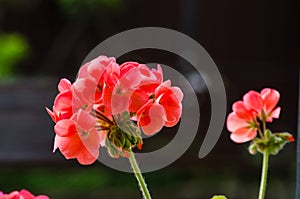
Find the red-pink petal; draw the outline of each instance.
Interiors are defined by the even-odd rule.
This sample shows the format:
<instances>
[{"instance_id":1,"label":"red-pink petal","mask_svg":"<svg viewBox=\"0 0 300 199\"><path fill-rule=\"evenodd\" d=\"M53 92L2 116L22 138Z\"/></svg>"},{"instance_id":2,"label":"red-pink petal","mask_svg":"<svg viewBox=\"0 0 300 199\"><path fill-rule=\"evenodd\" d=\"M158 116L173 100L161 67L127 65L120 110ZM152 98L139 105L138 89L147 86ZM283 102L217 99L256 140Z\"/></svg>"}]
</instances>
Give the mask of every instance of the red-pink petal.
<instances>
[{"instance_id":1,"label":"red-pink petal","mask_svg":"<svg viewBox=\"0 0 300 199\"><path fill-rule=\"evenodd\" d=\"M54 122L57 122L57 118L55 114L53 113L55 112L53 112L49 109L46 107L46 110L47 112Z\"/></svg>"},{"instance_id":2,"label":"red-pink petal","mask_svg":"<svg viewBox=\"0 0 300 199\"><path fill-rule=\"evenodd\" d=\"M77 79L74 83L73 85L74 91L79 98L83 103L93 103L97 102L101 99L102 95L102 86L97 83L97 82L90 79L84 78L80 79Z\"/></svg>"},{"instance_id":3,"label":"red-pink petal","mask_svg":"<svg viewBox=\"0 0 300 199\"><path fill-rule=\"evenodd\" d=\"M54 102L54 106L57 111L70 111L70 110L72 107L72 94L71 90L67 90L67 91L62 92L57 95Z\"/></svg>"},{"instance_id":4,"label":"red-pink petal","mask_svg":"<svg viewBox=\"0 0 300 199\"><path fill-rule=\"evenodd\" d=\"M266 88L261 91L261 95L263 99L265 108L266 114L268 114L274 109L277 104L279 100L280 96L279 92L273 89L267 88Z\"/></svg>"},{"instance_id":5,"label":"red-pink petal","mask_svg":"<svg viewBox=\"0 0 300 199\"><path fill-rule=\"evenodd\" d=\"M240 117L247 120L251 120L254 116L253 111L247 108L245 105L243 101L238 101L234 103L232 107L233 112L234 112Z\"/></svg>"},{"instance_id":6,"label":"red-pink petal","mask_svg":"<svg viewBox=\"0 0 300 199\"><path fill-rule=\"evenodd\" d=\"M54 151L58 148L65 157L67 159L69 159L76 158L81 151L82 149L82 143L78 135L76 133L75 135L67 137L61 137L57 135L55 137L54 148L53 152Z\"/></svg>"},{"instance_id":7,"label":"red-pink petal","mask_svg":"<svg viewBox=\"0 0 300 199\"><path fill-rule=\"evenodd\" d=\"M120 78L119 83L121 88L127 88L127 89L131 88L135 88L140 84L141 80L141 76L140 71L136 68L132 68L132 69L128 71Z\"/></svg>"},{"instance_id":8,"label":"red-pink petal","mask_svg":"<svg viewBox=\"0 0 300 199\"><path fill-rule=\"evenodd\" d=\"M139 90L136 90L131 94L130 99L131 97L130 101L130 105L129 108L130 112L134 112L135 113L144 105L149 101L149 97L147 93L142 89L137 89Z\"/></svg>"},{"instance_id":9,"label":"red-pink petal","mask_svg":"<svg viewBox=\"0 0 300 199\"><path fill-rule=\"evenodd\" d=\"M141 126L144 133L145 134L150 136L160 131L164 125L165 117L165 112L163 107L159 104L155 104L151 105L147 112L146 110L145 116L142 117L141 120L145 119L143 117L146 117L146 119L149 119L149 123L147 125L143 125Z\"/></svg>"},{"instance_id":10,"label":"red-pink petal","mask_svg":"<svg viewBox=\"0 0 300 199\"><path fill-rule=\"evenodd\" d=\"M86 111L85 111L81 109L75 114L74 114L72 118L70 118L76 122L76 127L81 129L82 130L88 130L94 127L96 123L96 119Z\"/></svg>"},{"instance_id":11,"label":"red-pink petal","mask_svg":"<svg viewBox=\"0 0 300 199\"><path fill-rule=\"evenodd\" d=\"M23 190L20 191L20 199L35 199L36 197L28 191L23 189Z\"/></svg>"},{"instance_id":12,"label":"red-pink petal","mask_svg":"<svg viewBox=\"0 0 300 199\"><path fill-rule=\"evenodd\" d=\"M89 153L90 152L86 149L84 149L78 154L77 158L76 156L78 162L83 165L88 165L93 163L97 160L99 153L99 152L98 150L98 154L93 154L93 155Z\"/></svg>"},{"instance_id":13,"label":"red-pink petal","mask_svg":"<svg viewBox=\"0 0 300 199\"><path fill-rule=\"evenodd\" d=\"M126 95L118 94L113 94L112 97L112 104L111 108L112 110L112 114L115 115L119 114L125 111L129 111L129 109L130 97Z\"/></svg>"},{"instance_id":14,"label":"red-pink petal","mask_svg":"<svg viewBox=\"0 0 300 199\"><path fill-rule=\"evenodd\" d=\"M263 108L263 100L259 93L255 91L250 91L244 95L243 100L246 106L251 109L255 110L255 111L260 113L260 112Z\"/></svg>"},{"instance_id":15,"label":"red-pink petal","mask_svg":"<svg viewBox=\"0 0 300 199\"><path fill-rule=\"evenodd\" d=\"M130 70L134 68L137 68L139 65L139 63L135 62L124 62L124 63L120 65L120 76L122 76Z\"/></svg>"},{"instance_id":16,"label":"red-pink petal","mask_svg":"<svg viewBox=\"0 0 300 199\"><path fill-rule=\"evenodd\" d=\"M86 149L89 153L89 154L93 156L97 159L99 154L99 150L100 144L103 140L104 139L104 135L100 136L100 135L96 129L92 129L84 135L82 133L80 136L81 142L82 140L83 148Z\"/></svg>"},{"instance_id":17,"label":"red-pink petal","mask_svg":"<svg viewBox=\"0 0 300 199\"><path fill-rule=\"evenodd\" d=\"M248 123L247 125L246 120L240 117L234 112L233 112L229 114L227 118L227 127L228 131L233 132L237 130L238 129L248 126Z\"/></svg>"},{"instance_id":18,"label":"red-pink petal","mask_svg":"<svg viewBox=\"0 0 300 199\"><path fill-rule=\"evenodd\" d=\"M182 108L181 104L180 104L177 109L174 110L174 109L171 111L165 110L166 114L166 118L165 125L167 127L172 127L177 124L181 116L182 110Z\"/></svg>"},{"instance_id":19,"label":"red-pink petal","mask_svg":"<svg viewBox=\"0 0 300 199\"><path fill-rule=\"evenodd\" d=\"M38 197L37 195L35 199L49 199L49 197L44 195L39 195Z\"/></svg>"},{"instance_id":20,"label":"red-pink petal","mask_svg":"<svg viewBox=\"0 0 300 199\"><path fill-rule=\"evenodd\" d=\"M255 138L257 134L257 131L250 128L239 128L241 129L237 129L235 132L231 133L230 137L234 142L238 143L242 143L247 142Z\"/></svg>"},{"instance_id":21,"label":"red-pink petal","mask_svg":"<svg viewBox=\"0 0 300 199\"><path fill-rule=\"evenodd\" d=\"M269 112L270 116L267 117L266 121L268 122L272 122L273 121L273 117L274 118L278 119L280 114L281 109L282 108L278 107L277 108L270 113Z\"/></svg>"},{"instance_id":22,"label":"red-pink petal","mask_svg":"<svg viewBox=\"0 0 300 199\"><path fill-rule=\"evenodd\" d=\"M75 122L71 120L67 119L63 119L63 120L58 121L54 127L54 130L57 135L63 137L74 135L74 134L78 132L77 131L75 126Z\"/></svg>"},{"instance_id":23,"label":"red-pink petal","mask_svg":"<svg viewBox=\"0 0 300 199\"><path fill-rule=\"evenodd\" d=\"M59 92L63 92L71 89L72 84L71 83L68 79L64 78L62 79L61 79L58 85L58 88Z\"/></svg>"}]
</instances>

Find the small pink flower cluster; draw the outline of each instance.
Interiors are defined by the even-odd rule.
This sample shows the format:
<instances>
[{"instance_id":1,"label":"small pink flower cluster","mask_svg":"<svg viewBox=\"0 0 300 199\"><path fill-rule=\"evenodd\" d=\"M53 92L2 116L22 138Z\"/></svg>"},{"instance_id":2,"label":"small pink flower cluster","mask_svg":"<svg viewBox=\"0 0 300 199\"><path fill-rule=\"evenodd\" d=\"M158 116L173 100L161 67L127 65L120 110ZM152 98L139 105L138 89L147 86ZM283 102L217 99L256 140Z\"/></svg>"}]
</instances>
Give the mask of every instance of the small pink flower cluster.
<instances>
[{"instance_id":1,"label":"small pink flower cluster","mask_svg":"<svg viewBox=\"0 0 300 199\"><path fill-rule=\"evenodd\" d=\"M233 111L234 112L230 113L227 119L227 129L232 133L230 137L233 141L237 143L241 143L249 141L256 137L258 128L259 128L259 124L258 119L264 122L272 122L273 118L279 118L280 112L280 107L275 108L279 100L280 96L279 92L273 89L265 88L259 93L255 91L250 91L243 96L243 101L238 101L234 103L232 107Z\"/></svg>"},{"instance_id":2,"label":"small pink flower cluster","mask_svg":"<svg viewBox=\"0 0 300 199\"><path fill-rule=\"evenodd\" d=\"M33 195L28 191L23 189L24 190L18 191L14 191L8 194L4 194L4 193L0 191L0 199L49 199L49 197L44 195L35 196Z\"/></svg>"},{"instance_id":3,"label":"small pink flower cluster","mask_svg":"<svg viewBox=\"0 0 300 199\"><path fill-rule=\"evenodd\" d=\"M59 93L54 100L54 105L52 111L47 108L48 113L56 124L54 128L56 135L55 139L54 150L58 148L67 159L71 158L75 158L82 164L92 164L98 157L100 144L105 146L105 140L110 129L110 125L114 123L114 116L125 112L129 113L131 117L143 131L147 135L152 135L161 130L163 126L171 127L175 125L181 117L182 107L181 102L184 95L178 87L172 87L170 80L163 82L163 75L161 67L158 64L157 69L149 69L146 65L135 62L127 62L120 65L116 62L115 58L103 56L100 56L95 59L87 63L80 68L77 79L72 85L68 79L62 79L58 86Z\"/></svg>"}]
</instances>

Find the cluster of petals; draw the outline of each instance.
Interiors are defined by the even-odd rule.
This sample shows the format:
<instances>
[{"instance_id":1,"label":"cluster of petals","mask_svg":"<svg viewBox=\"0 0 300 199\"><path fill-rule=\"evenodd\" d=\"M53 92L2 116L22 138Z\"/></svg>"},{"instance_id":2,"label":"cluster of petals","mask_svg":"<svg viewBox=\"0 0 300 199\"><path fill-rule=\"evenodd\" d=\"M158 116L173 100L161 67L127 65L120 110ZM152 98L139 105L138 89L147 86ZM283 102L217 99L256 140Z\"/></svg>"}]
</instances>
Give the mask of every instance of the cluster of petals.
<instances>
[{"instance_id":1,"label":"cluster of petals","mask_svg":"<svg viewBox=\"0 0 300 199\"><path fill-rule=\"evenodd\" d=\"M273 89L265 88L259 93L255 91L250 91L243 96L243 101L238 101L233 104L232 108L233 112L228 115L227 122L227 128L231 133L230 137L233 141L237 143L241 143L249 141L255 138L257 134L257 131L259 126L258 119L264 122L272 122L274 118L279 118L280 111L280 107L276 107L279 100L280 96L279 92Z\"/></svg>"},{"instance_id":2,"label":"cluster of petals","mask_svg":"<svg viewBox=\"0 0 300 199\"><path fill-rule=\"evenodd\" d=\"M49 199L49 197L44 195L35 196L31 193L29 191L22 189L24 190L18 191L14 191L8 194L4 194L4 193L0 191L0 199Z\"/></svg>"},{"instance_id":3,"label":"cluster of petals","mask_svg":"<svg viewBox=\"0 0 300 199\"><path fill-rule=\"evenodd\" d=\"M63 79L59 82L58 87L59 92L54 101L54 104L51 110L47 108L48 113L56 124L54 128L56 135L55 137L54 150L59 149L66 158L75 158L82 164L91 164L98 158L100 146L104 145L106 130L101 130L101 121L92 115L93 111L98 111L112 122L114 116L126 111L132 115L132 120L136 121L138 125L146 135L152 135L161 130L163 126L170 127L176 125L181 116L182 107L181 103L183 96L181 90L177 87L172 87L170 80L164 82L162 70L159 64L156 69L151 69L144 64L140 64L136 62L125 62L120 66L113 57L100 56L80 67L76 81L72 84L68 79Z\"/></svg>"}]
</instances>

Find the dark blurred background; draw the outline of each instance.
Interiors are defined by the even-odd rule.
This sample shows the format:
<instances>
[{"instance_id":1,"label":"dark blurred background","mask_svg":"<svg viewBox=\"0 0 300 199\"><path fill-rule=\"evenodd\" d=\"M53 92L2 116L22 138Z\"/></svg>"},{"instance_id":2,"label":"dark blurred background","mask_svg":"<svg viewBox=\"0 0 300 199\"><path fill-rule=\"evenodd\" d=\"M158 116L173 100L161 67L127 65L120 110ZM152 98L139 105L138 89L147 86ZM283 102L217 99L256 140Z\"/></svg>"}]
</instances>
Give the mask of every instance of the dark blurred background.
<instances>
[{"instance_id":1,"label":"dark blurred background","mask_svg":"<svg viewBox=\"0 0 300 199\"><path fill-rule=\"evenodd\" d=\"M65 160L59 152L52 153L53 140L54 136L53 123L45 111L44 106L52 107L54 98L57 92L56 88L60 78L66 77L74 81L77 72L87 54L97 45L107 38L122 31L138 27L155 26L177 30L191 37L203 46L211 56L221 72L226 88L229 114L233 102L239 100L250 88L259 91L265 87L275 88L282 94L279 104L282 108L281 119L274 121L271 128L280 131L289 131L296 137L298 104L299 58L300 49L299 36L299 2L288 0L239 1L235 0L224 1L208 0L167 0L163 1L119 0L0 0L0 161L0 190L7 192L24 188L36 194L44 193L54 199L101 198L141 198L134 176L110 169L98 162L90 166L81 166L74 160ZM194 143L183 156L168 167L161 170L144 174L154 198L187 199L201 198L206 199L215 194L225 194L231 199L248 199L257 197L260 175L261 155L251 156L247 151L248 144L238 145L229 140L229 133L225 128L216 146L208 156L201 160L197 156L209 122L210 110L209 94L202 86L198 93L201 115L200 128ZM271 157L269 179L267 190L267 198L278 199L294 198L296 160L295 143L288 145L277 157ZM192 67L178 56L164 51L147 49L134 51L122 56L118 61L134 60L146 63L152 62L163 63L183 72L192 71ZM176 132L175 128L165 130L147 141L144 150L152 150L163 146L171 140ZM201 76L197 76L200 81L192 84L195 89L203 84Z\"/></svg>"}]
</instances>

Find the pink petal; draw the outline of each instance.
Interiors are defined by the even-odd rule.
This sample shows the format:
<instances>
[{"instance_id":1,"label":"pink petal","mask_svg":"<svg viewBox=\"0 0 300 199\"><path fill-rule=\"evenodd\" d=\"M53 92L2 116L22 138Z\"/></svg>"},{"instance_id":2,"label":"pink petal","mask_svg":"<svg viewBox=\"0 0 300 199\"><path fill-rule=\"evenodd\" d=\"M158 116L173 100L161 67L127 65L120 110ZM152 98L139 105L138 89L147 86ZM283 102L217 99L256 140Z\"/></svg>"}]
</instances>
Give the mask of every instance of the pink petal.
<instances>
[{"instance_id":1,"label":"pink petal","mask_svg":"<svg viewBox=\"0 0 300 199\"><path fill-rule=\"evenodd\" d=\"M99 150L97 155L93 154L95 155L91 155L86 149L83 149L77 156L77 158L76 156L78 162L83 165L89 165L93 163L97 160L99 153Z\"/></svg>"},{"instance_id":2,"label":"pink petal","mask_svg":"<svg viewBox=\"0 0 300 199\"><path fill-rule=\"evenodd\" d=\"M248 126L248 123L247 125L246 120L240 117L234 112L233 112L229 114L227 118L227 127L228 131L233 132L234 132L238 129Z\"/></svg>"},{"instance_id":3,"label":"pink petal","mask_svg":"<svg viewBox=\"0 0 300 199\"><path fill-rule=\"evenodd\" d=\"M61 111L69 111L72 107L72 94L71 90L67 90L67 91L62 92L57 95L54 102L54 106L56 110Z\"/></svg>"},{"instance_id":4,"label":"pink petal","mask_svg":"<svg viewBox=\"0 0 300 199\"><path fill-rule=\"evenodd\" d=\"M130 112L134 112L135 113L145 104L149 101L149 97L146 92L142 89L137 89L139 90L135 90L130 97L131 98L130 100L130 104L129 108Z\"/></svg>"},{"instance_id":5,"label":"pink petal","mask_svg":"<svg viewBox=\"0 0 300 199\"><path fill-rule=\"evenodd\" d=\"M83 146L82 145L83 149L84 149L88 151L88 153L97 159L99 154L99 150L100 144L103 140L104 138L104 136L100 136L97 130L95 129L93 129L88 132L86 132L86 135L81 135L80 138L82 142Z\"/></svg>"},{"instance_id":6,"label":"pink petal","mask_svg":"<svg viewBox=\"0 0 300 199\"><path fill-rule=\"evenodd\" d=\"M44 195L39 195L38 197L37 195L35 199L49 199L49 197Z\"/></svg>"},{"instance_id":7,"label":"pink petal","mask_svg":"<svg viewBox=\"0 0 300 199\"><path fill-rule=\"evenodd\" d=\"M77 132L74 121L68 119L64 119L59 121L58 121L54 127L54 130L57 135L63 137L65 137L73 135Z\"/></svg>"},{"instance_id":8,"label":"pink petal","mask_svg":"<svg viewBox=\"0 0 300 199\"><path fill-rule=\"evenodd\" d=\"M279 107L277 107L273 112L272 110L272 114L271 117L274 118L278 119L280 115L281 108Z\"/></svg>"},{"instance_id":9,"label":"pink petal","mask_svg":"<svg viewBox=\"0 0 300 199\"><path fill-rule=\"evenodd\" d=\"M180 106L176 109L171 111L165 110L166 114L166 118L165 125L167 127L171 127L175 126L178 122L181 116L182 111L182 107L180 103Z\"/></svg>"},{"instance_id":10,"label":"pink petal","mask_svg":"<svg viewBox=\"0 0 300 199\"><path fill-rule=\"evenodd\" d=\"M149 123L146 125L141 127L144 133L145 134L150 136L160 131L164 125L165 117L165 113L164 109L161 105L157 104L153 104L146 113L146 116L144 117L149 117L146 119L149 119Z\"/></svg>"},{"instance_id":11,"label":"pink petal","mask_svg":"<svg viewBox=\"0 0 300 199\"><path fill-rule=\"evenodd\" d=\"M171 87L172 92L173 92L176 97L178 102L181 102L183 98L183 94L182 90L178 87Z\"/></svg>"},{"instance_id":12,"label":"pink petal","mask_svg":"<svg viewBox=\"0 0 300 199\"><path fill-rule=\"evenodd\" d=\"M23 190L20 191L20 197L21 195L20 199L21 198L24 199L22 198L27 199L35 199L36 197L28 191L23 189Z\"/></svg>"},{"instance_id":13,"label":"pink petal","mask_svg":"<svg viewBox=\"0 0 300 199\"><path fill-rule=\"evenodd\" d=\"M240 117L247 120L251 120L254 116L253 111L252 111L246 107L243 101L238 101L234 103L232 107L233 112L234 112Z\"/></svg>"},{"instance_id":14,"label":"pink petal","mask_svg":"<svg viewBox=\"0 0 300 199\"><path fill-rule=\"evenodd\" d=\"M78 135L76 133L75 135L67 137L61 137L57 135L56 134L54 146L54 151L58 148L59 148L61 152L65 157L67 159L76 158L81 151L83 146L81 141Z\"/></svg>"},{"instance_id":15,"label":"pink petal","mask_svg":"<svg viewBox=\"0 0 300 199\"><path fill-rule=\"evenodd\" d=\"M90 79L84 78L80 79L77 79L74 83L73 85L74 91L83 103L93 103L97 102L101 99L102 95L102 89L103 89L101 85L97 85L99 84L97 82Z\"/></svg>"},{"instance_id":16,"label":"pink petal","mask_svg":"<svg viewBox=\"0 0 300 199\"><path fill-rule=\"evenodd\" d=\"M231 133L230 137L234 142L239 143L243 143L251 140L255 138L257 134L257 131L250 128L239 128L241 129L237 129L235 132Z\"/></svg>"},{"instance_id":17,"label":"pink petal","mask_svg":"<svg viewBox=\"0 0 300 199\"><path fill-rule=\"evenodd\" d=\"M105 65L106 62L110 63L110 59L105 56L100 56L83 65L80 69L78 73L78 78L85 78L89 79L93 81L99 81L99 80L102 76L106 66Z\"/></svg>"},{"instance_id":18,"label":"pink petal","mask_svg":"<svg viewBox=\"0 0 300 199\"><path fill-rule=\"evenodd\" d=\"M280 96L279 92L273 89L267 88L266 88L261 91L261 95L263 99L266 111L266 114L268 114L274 109L277 104L279 100Z\"/></svg>"},{"instance_id":19,"label":"pink petal","mask_svg":"<svg viewBox=\"0 0 300 199\"><path fill-rule=\"evenodd\" d=\"M55 116L54 112L51 111L51 110L46 107L46 110L47 112L54 122L57 122L57 117Z\"/></svg>"},{"instance_id":20,"label":"pink petal","mask_svg":"<svg viewBox=\"0 0 300 199\"><path fill-rule=\"evenodd\" d=\"M137 87L140 83L141 81L141 77L140 79L141 75L140 72L137 68L133 68L127 72L120 78L119 83L120 81L120 86L126 88L133 88Z\"/></svg>"},{"instance_id":21,"label":"pink petal","mask_svg":"<svg viewBox=\"0 0 300 199\"><path fill-rule=\"evenodd\" d=\"M120 66L120 76L122 76L130 70L134 68L137 68L139 65L139 63L135 62L125 62L121 65Z\"/></svg>"},{"instance_id":22,"label":"pink petal","mask_svg":"<svg viewBox=\"0 0 300 199\"><path fill-rule=\"evenodd\" d=\"M58 85L58 88L59 92L63 92L71 89L72 84L71 83L68 79L64 78L62 79L61 79Z\"/></svg>"},{"instance_id":23,"label":"pink petal","mask_svg":"<svg viewBox=\"0 0 300 199\"><path fill-rule=\"evenodd\" d=\"M151 70L152 72L155 76L158 83L162 83L163 79L163 72L161 67L158 63L157 65L157 69L153 69Z\"/></svg>"},{"instance_id":24,"label":"pink petal","mask_svg":"<svg viewBox=\"0 0 300 199\"><path fill-rule=\"evenodd\" d=\"M280 115L281 108L279 107L278 107L270 113L270 116L269 114L266 120L268 122L272 122L273 121L273 117L274 118L278 119Z\"/></svg>"},{"instance_id":25,"label":"pink petal","mask_svg":"<svg viewBox=\"0 0 300 199\"><path fill-rule=\"evenodd\" d=\"M96 119L86 111L85 111L81 109L75 114L74 114L72 118L70 118L76 122L76 126L82 130L88 130L94 127L96 123Z\"/></svg>"},{"instance_id":26,"label":"pink petal","mask_svg":"<svg viewBox=\"0 0 300 199\"><path fill-rule=\"evenodd\" d=\"M89 67L88 65L87 71L90 77L94 79L90 79L93 81L100 82L98 81L102 78L104 71L105 73L105 65L104 67L101 63L100 64L98 60L93 60L92 62L91 60Z\"/></svg>"},{"instance_id":27,"label":"pink petal","mask_svg":"<svg viewBox=\"0 0 300 199\"><path fill-rule=\"evenodd\" d=\"M260 112L263 108L263 100L259 93L258 93L255 91L250 91L244 95L243 100L246 106L247 107L256 111L256 112L260 113Z\"/></svg>"},{"instance_id":28,"label":"pink petal","mask_svg":"<svg viewBox=\"0 0 300 199\"><path fill-rule=\"evenodd\" d=\"M112 114L115 115L119 114L125 111L129 111L129 109L130 97L126 95L122 95L114 94L112 96L112 104L111 108L112 110Z\"/></svg>"}]
</instances>

